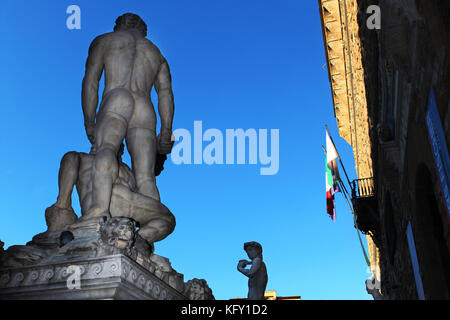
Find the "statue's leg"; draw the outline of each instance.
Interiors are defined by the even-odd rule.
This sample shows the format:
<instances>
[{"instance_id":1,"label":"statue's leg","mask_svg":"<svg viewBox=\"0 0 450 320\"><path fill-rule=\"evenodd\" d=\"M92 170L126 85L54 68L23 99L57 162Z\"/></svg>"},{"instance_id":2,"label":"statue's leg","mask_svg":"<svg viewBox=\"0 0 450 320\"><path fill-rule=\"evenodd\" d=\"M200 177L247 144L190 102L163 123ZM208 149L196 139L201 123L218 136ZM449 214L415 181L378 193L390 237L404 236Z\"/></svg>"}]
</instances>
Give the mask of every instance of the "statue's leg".
<instances>
[{"instance_id":1,"label":"statue's leg","mask_svg":"<svg viewBox=\"0 0 450 320\"><path fill-rule=\"evenodd\" d=\"M168 212L168 213L151 218L148 223L141 227L138 233L143 238L150 243L153 243L162 240L172 233L175 227L175 218L172 213Z\"/></svg>"},{"instance_id":2,"label":"statue's leg","mask_svg":"<svg viewBox=\"0 0 450 320\"><path fill-rule=\"evenodd\" d=\"M110 217L109 207L111 198L112 186L118 175L118 161L117 156L119 148L123 141L126 134L128 123L133 111L134 101L130 93L124 89L114 89L107 94L104 98L97 117L95 132L95 143L96 153L94 159L94 164L92 170L92 204L88 211L86 217L105 216Z\"/></svg>"},{"instance_id":3,"label":"statue's leg","mask_svg":"<svg viewBox=\"0 0 450 320\"><path fill-rule=\"evenodd\" d=\"M174 230L175 224L175 218L168 208L163 205L160 201L144 195L132 191L126 186L118 184L114 184L113 189L113 193L111 201L111 205L114 206L114 210L123 212L123 216L129 217L138 222L140 226L139 233L140 236L150 243L159 241L167 237Z\"/></svg>"},{"instance_id":4,"label":"statue's leg","mask_svg":"<svg viewBox=\"0 0 450 320\"><path fill-rule=\"evenodd\" d=\"M88 211L92 204L92 170L95 158L94 154L80 154L80 162L79 175L78 180L76 185L80 203L82 217L86 216Z\"/></svg>"},{"instance_id":5,"label":"statue's leg","mask_svg":"<svg viewBox=\"0 0 450 320\"><path fill-rule=\"evenodd\" d=\"M157 200L160 200L160 196L156 184L154 172L156 157L156 139L155 132L148 128L134 127L129 129L128 130L126 140L128 150L130 154L132 163L132 168L135 176L137 188L139 193Z\"/></svg>"},{"instance_id":6,"label":"statue's leg","mask_svg":"<svg viewBox=\"0 0 450 320\"><path fill-rule=\"evenodd\" d=\"M156 157L156 141L155 132L147 128L135 127L128 130L126 141L128 150L131 156L133 171L134 172L138 191L141 195L152 198L145 202L145 197L142 198L138 196L134 197L137 204L142 203L141 207L151 207L155 205L151 203L156 200L158 205L160 197L156 184L154 172ZM175 224L175 219L168 209L157 205L155 210L148 210L139 220L141 227L138 233L150 243L162 240L166 237L174 230Z\"/></svg>"},{"instance_id":7,"label":"statue's leg","mask_svg":"<svg viewBox=\"0 0 450 320\"><path fill-rule=\"evenodd\" d=\"M58 178L59 191L56 203L45 210L45 214L46 222L48 227L48 231L54 231L63 229L64 227L73 223L77 220L77 216L71 206L71 198L74 186L77 183L78 173L80 162L80 155L76 152L68 152L62 157Z\"/></svg>"},{"instance_id":8,"label":"statue's leg","mask_svg":"<svg viewBox=\"0 0 450 320\"><path fill-rule=\"evenodd\" d=\"M152 198L139 194L135 194L131 208L136 208L135 212L138 213L137 217L140 224L139 235L150 243L160 241L173 232L176 223L174 215L170 212L168 208ZM144 212L143 208L147 208Z\"/></svg>"},{"instance_id":9,"label":"statue's leg","mask_svg":"<svg viewBox=\"0 0 450 320\"><path fill-rule=\"evenodd\" d=\"M71 207L71 198L74 187L77 181L80 162L80 155L76 152L67 152L63 157L61 161L59 173L58 177L59 193L57 199L56 206L60 208L65 208L67 209Z\"/></svg>"}]
</instances>

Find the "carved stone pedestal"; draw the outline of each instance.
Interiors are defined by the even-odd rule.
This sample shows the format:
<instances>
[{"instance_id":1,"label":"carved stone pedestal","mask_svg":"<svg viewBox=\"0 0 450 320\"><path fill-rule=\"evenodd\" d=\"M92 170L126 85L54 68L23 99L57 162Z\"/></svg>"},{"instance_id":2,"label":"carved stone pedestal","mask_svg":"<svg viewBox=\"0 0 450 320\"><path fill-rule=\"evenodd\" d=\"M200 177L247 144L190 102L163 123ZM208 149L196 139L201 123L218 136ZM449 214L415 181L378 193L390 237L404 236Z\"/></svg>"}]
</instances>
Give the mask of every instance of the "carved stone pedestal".
<instances>
[{"instance_id":1,"label":"carved stone pedestal","mask_svg":"<svg viewBox=\"0 0 450 320\"><path fill-rule=\"evenodd\" d=\"M0 252L0 299L106 299L193 300L208 300L215 298L205 280L195 278L185 283L183 275L172 268L169 259L153 253L155 247L142 239L136 231L135 221L124 217L113 217L109 219L101 217L86 219L79 219L62 231L47 231L37 235L25 245L10 246L7 250Z\"/></svg>"},{"instance_id":2,"label":"carved stone pedestal","mask_svg":"<svg viewBox=\"0 0 450 320\"><path fill-rule=\"evenodd\" d=\"M188 298L167 283L171 279L159 279L156 275L123 254L116 254L107 256L81 259L49 264L40 264L18 267L0 269L0 299L27 299L38 300L43 299L47 300L54 299L102 299L125 300L183 300Z\"/></svg>"}]
</instances>

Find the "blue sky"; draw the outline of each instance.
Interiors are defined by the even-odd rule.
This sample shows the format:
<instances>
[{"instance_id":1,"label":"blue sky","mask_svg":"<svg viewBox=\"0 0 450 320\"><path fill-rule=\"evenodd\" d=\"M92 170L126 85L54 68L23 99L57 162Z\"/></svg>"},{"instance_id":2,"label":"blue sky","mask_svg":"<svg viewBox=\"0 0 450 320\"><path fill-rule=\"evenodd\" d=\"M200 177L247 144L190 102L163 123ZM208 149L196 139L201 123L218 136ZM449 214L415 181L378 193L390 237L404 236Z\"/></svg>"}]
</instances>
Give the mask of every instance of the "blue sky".
<instances>
[{"instance_id":1,"label":"blue sky","mask_svg":"<svg viewBox=\"0 0 450 320\"><path fill-rule=\"evenodd\" d=\"M90 147L84 131L81 104L81 83L89 45L95 36L112 31L115 19L126 11L139 14L149 26L148 38L160 48L171 68L175 101L174 129L183 128L193 131L194 121L202 121L203 129L279 129L279 173L262 177L259 165L176 165L169 160L157 181L162 201L178 219L175 231L156 246L156 253L168 257L177 271L184 274L186 281L192 278L206 278L217 299L246 297L248 280L236 270L237 261L246 257L242 243L255 240L262 244L269 277L267 289L277 290L278 295L301 295L303 299L369 299L364 282L369 276L350 212L343 197L337 194L337 220L334 224L326 214L324 167L325 124L327 124L351 178L356 178L351 147L338 134L331 100L317 0L249 1L174 1L28 1L3 1L0 15L0 34L3 44L0 53L1 72L0 84L2 100L0 109L2 149L0 160L0 238L7 245L24 244L36 234L46 230L44 210L56 201L59 163L64 153L72 150L88 152ZM71 3L81 7L81 30L68 30L66 9ZM80 214L77 194L73 198L73 209ZM123 159L130 164L127 154Z\"/></svg>"}]
</instances>

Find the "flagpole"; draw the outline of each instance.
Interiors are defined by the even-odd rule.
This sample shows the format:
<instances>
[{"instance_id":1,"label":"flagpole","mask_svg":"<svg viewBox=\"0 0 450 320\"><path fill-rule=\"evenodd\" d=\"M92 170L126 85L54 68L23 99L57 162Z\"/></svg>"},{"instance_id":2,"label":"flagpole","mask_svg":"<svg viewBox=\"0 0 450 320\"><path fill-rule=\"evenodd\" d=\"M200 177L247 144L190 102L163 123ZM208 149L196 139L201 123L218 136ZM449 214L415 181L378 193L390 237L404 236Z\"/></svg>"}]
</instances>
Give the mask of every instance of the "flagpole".
<instances>
[{"instance_id":1,"label":"flagpole","mask_svg":"<svg viewBox=\"0 0 450 320\"><path fill-rule=\"evenodd\" d=\"M340 163L343 169L345 175L347 179L348 183L351 189L351 183L344 166L340 156L338 152L334 142L328 129L327 125L325 125L326 129L326 130L331 141L335 149Z\"/></svg>"},{"instance_id":2,"label":"flagpole","mask_svg":"<svg viewBox=\"0 0 450 320\"><path fill-rule=\"evenodd\" d=\"M346 193L344 193L344 198L345 196L348 205L352 213L353 218L356 231L357 231L358 238L363 252L364 257L366 262L369 267L371 266L370 260L368 257L364 247L360 236L359 231L356 226L356 220L353 208L350 204L350 203L347 197ZM342 186L340 187L344 186L342 182L340 182L338 183Z\"/></svg>"}]
</instances>

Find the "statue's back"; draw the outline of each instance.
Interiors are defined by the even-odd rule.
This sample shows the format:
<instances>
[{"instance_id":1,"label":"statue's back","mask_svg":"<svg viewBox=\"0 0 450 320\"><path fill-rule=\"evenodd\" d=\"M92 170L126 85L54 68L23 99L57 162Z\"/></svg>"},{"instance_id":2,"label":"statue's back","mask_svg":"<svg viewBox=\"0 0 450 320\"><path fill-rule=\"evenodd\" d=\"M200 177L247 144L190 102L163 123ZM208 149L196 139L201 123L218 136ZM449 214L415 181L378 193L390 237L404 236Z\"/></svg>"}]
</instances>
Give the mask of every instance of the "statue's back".
<instances>
[{"instance_id":1,"label":"statue's back","mask_svg":"<svg viewBox=\"0 0 450 320\"><path fill-rule=\"evenodd\" d=\"M130 90L134 93L148 96L153 84L155 78L163 59L159 50L152 42L144 37L138 37L128 30L121 30L105 34L93 41L99 41L99 46L103 48L103 58L105 77L105 90L103 95L116 88L125 88Z\"/></svg>"}]
</instances>

